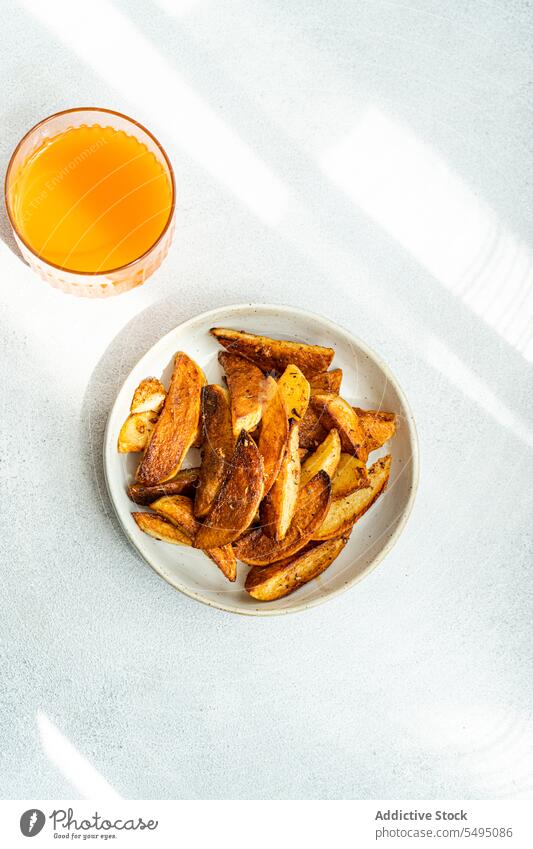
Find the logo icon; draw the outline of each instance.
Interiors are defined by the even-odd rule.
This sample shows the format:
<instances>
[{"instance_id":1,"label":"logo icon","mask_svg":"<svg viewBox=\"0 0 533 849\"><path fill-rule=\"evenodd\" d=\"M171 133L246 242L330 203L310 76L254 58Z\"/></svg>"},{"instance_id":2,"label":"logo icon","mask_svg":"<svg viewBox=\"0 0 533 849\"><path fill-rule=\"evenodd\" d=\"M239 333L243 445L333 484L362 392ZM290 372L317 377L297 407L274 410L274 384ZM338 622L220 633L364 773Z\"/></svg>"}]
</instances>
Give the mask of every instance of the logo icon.
<instances>
[{"instance_id":1,"label":"logo icon","mask_svg":"<svg viewBox=\"0 0 533 849\"><path fill-rule=\"evenodd\" d=\"M23 835L27 837L33 837L40 833L40 832L44 826L46 819L45 815L40 809L29 809L23 813L20 819L20 829Z\"/></svg>"}]
</instances>

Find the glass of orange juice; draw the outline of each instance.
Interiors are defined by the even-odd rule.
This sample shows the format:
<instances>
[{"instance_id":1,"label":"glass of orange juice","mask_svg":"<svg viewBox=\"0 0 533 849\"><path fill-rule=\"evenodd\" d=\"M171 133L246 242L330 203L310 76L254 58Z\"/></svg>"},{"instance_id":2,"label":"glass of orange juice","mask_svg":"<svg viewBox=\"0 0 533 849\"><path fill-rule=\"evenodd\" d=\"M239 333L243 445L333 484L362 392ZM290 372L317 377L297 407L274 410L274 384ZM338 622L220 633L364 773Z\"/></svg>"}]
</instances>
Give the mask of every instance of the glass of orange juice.
<instances>
[{"instance_id":1,"label":"glass of orange juice","mask_svg":"<svg viewBox=\"0 0 533 849\"><path fill-rule=\"evenodd\" d=\"M141 284L157 269L169 250L174 230L175 186L173 170L167 155L155 137L139 123L118 112L92 107L66 110L46 118L31 129L18 144L9 162L5 184L6 209L18 245L27 263L43 278L62 291L85 296L105 296L122 292Z\"/></svg>"}]
</instances>

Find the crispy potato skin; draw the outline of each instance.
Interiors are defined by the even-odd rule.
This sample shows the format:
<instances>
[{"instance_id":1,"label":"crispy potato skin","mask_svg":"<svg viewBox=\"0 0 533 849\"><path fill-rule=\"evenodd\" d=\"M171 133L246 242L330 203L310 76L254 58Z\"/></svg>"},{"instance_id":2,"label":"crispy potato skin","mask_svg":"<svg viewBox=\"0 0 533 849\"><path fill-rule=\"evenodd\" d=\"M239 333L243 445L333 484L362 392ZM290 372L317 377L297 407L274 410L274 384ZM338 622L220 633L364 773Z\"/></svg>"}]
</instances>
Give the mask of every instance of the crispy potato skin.
<instances>
[{"instance_id":1,"label":"crispy potato skin","mask_svg":"<svg viewBox=\"0 0 533 849\"><path fill-rule=\"evenodd\" d=\"M390 439L394 436L396 429L396 417L394 413L372 410L364 410L354 407L356 413L362 426L365 437L364 449L367 455L361 459L367 459L369 453L381 447Z\"/></svg>"},{"instance_id":2,"label":"crispy potato skin","mask_svg":"<svg viewBox=\"0 0 533 849\"><path fill-rule=\"evenodd\" d=\"M266 395L267 384L266 377L259 368L241 356L223 351L219 353L218 358L221 365L225 372L229 389L233 430L235 437L243 430L250 432L257 426L261 419Z\"/></svg>"},{"instance_id":3,"label":"crispy potato skin","mask_svg":"<svg viewBox=\"0 0 533 849\"><path fill-rule=\"evenodd\" d=\"M130 414L123 424L119 434L117 448L119 453L133 453L142 451L146 448L158 419L158 414L150 411Z\"/></svg>"},{"instance_id":4,"label":"crispy potato skin","mask_svg":"<svg viewBox=\"0 0 533 849\"><path fill-rule=\"evenodd\" d=\"M332 499L336 499L345 497L358 490L369 486L368 472L364 463L356 457L346 453L342 453L335 473L332 479Z\"/></svg>"},{"instance_id":5,"label":"crispy potato skin","mask_svg":"<svg viewBox=\"0 0 533 849\"><path fill-rule=\"evenodd\" d=\"M330 371L320 373L313 376L309 382L310 384L311 394L339 394L343 376L343 371L339 367Z\"/></svg>"},{"instance_id":6,"label":"crispy potato skin","mask_svg":"<svg viewBox=\"0 0 533 849\"><path fill-rule=\"evenodd\" d=\"M248 573L245 584L245 588L251 596L260 601L271 601L284 597L324 572L338 556L346 544L348 537L343 537L339 539L330 540L319 544L312 544L295 555L284 560L267 566L253 566Z\"/></svg>"},{"instance_id":7,"label":"crispy potato skin","mask_svg":"<svg viewBox=\"0 0 533 849\"><path fill-rule=\"evenodd\" d=\"M290 428L287 444L278 475L269 492L261 503L260 514L261 527L265 535L276 540L283 540L289 528L296 506L300 482L299 431L299 425L297 421L292 421Z\"/></svg>"},{"instance_id":8,"label":"crispy potato skin","mask_svg":"<svg viewBox=\"0 0 533 849\"><path fill-rule=\"evenodd\" d=\"M238 559L252 565L267 565L274 562L292 555L304 547L321 525L327 512L331 497L331 484L329 476L322 470L305 487L300 488L295 511L290 527L284 539L279 542L270 538L259 528L251 531L239 539L235 546L235 552Z\"/></svg>"},{"instance_id":9,"label":"crispy potato skin","mask_svg":"<svg viewBox=\"0 0 533 849\"><path fill-rule=\"evenodd\" d=\"M237 441L236 447L231 459L227 474L214 501L213 506L196 535L194 542L195 547L207 549L227 544L238 538L253 520L263 495L264 468L262 459L254 440L243 430Z\"/></svg>"},{"instance_id":10,"label":"crispy potato skin","mask_svg":"<svg viewBox=\"0 0 533 849\"><path fill-rule=\"evenodd\" d=\"M163 406L166 395L166 391L161 381L156 378L152 377L141 381L134 393L130 408L130 413L153 412L159 413Z\"/></svg>"},{"instance_id":11,"label":"crispy potato skin","mask_svg":"<svg viewBox=\"0 0 533 849\"><path fill-rule=\"evenodd\" d=\"M141 505L149 505L159 498L166 496L189 494L191 490L197 485L199 473L199 468L182 469L174 479L165 483L152 486L146 486L142 484L133 484L128 489L128 496L134 502Z\"/></svg>"},{"instance_id":12,"label":"crispy potato skin","mask_svg":"<svg viewBox=\"0 0 533 849\"><path fill-rule=\"evenodd\" d=\"M182 533L187 537L187 545L192 545L195 536L200 526L193 512L193 503L188 497L178 496L160 498L151 505L152 509L166 520L170 522ZM222 547L214 547L203 551L221 570L226 577L232 582L236 580L236 560L234 552L230 544Z\"/></svg>"},{"instance_id":13,"label":"crispy potato skin","mask_svg":"<svg viewBox=\"0 0 533 849\"><path fill-rule=\"evenodd\" d=\"M322 422L320 416L310 404L305 415L300 424L300 448L308 450L315 450L318 445L323 442L327 435L328 431Z\"/></svg>"},{"instance_id":14,"label":"crispy potato skin","mask_svg":"<svg viewBox=\"0 0 533 849\"><path fill-rule=\"evenodd\" d=\"M132 516L140 530L157 539L172 544L190 546L191 542L190 537L184 532L165 519L152 513L144 512L132 512Z\"/></svg>"},{"instance_id":15,"label":"crispy potato skin","mask_svg":"<svg viewBox=\"0 0 533 849\"><path fill-rule=\"evenodd\" d=\"M374 503L386 488L390 476L391 456L387 456L376 461L369 471L370 487L358 490L342 499L333 500L322 524L313 536L313 540L323 540L335 538L346 533Z\"/></svg>"},{"instance_id":16,"label":"crispy potato skin","mask_svg":"<svg viewBox=\"0 0 533 849\"><path fill-rule=\"evenodd\" d=\"M199 474L198 485L195 495L194 508L195 515L200 518L206 515L211 508L226 472L228 463L233 452L235 440L233 435L231 413L228 392L223 387L216 385L209 385L202 388L202 460Z\"/></svg>"},{"instance_id":17,"label":"crispy potato skin","mask_svg":"<svg viewBox=\"0 0 533 849\"><path fill-rule=\"evenodd\" d=\"M137 473L137 483L152 485L166 481L175 476L179 470L188 450L197 439L200 417L201 390L206 381L203 373L196 363L183 352L178 352L175 358L173 374L163 408Z\"/></svg>"},{"instance_id":18,"label":"crispy potato skin","mask_svg":"<svg viewBox=\"0 0 533 849\"><path fill-rule=\"evenodd\" d=\"M192 541L198 529L198 523L194 515L192 500L186 496L180 495L173 496L164 496L156 500L150 505L151 509L172 523L186 534L187 534L192 544Z\"/></svg>"},{"instance_id":19,"label":"crispy potato skin","mask_svg":"<svg viewBox=\"0 0 533 849\"><path fill-rule=\"evenodd\" d=\"M287 417L291 419L301 420L304 416L308 406L310 394L310 387L309 383L299 368L295 364L290 364L285 370L278 381L278 389L285 405Z\"/></svg>"},{"instance_id":20,"label":"crispy potato skin","mask_svg":"<svg viewBox=\"0 0 533 849\"><path fill-rule=\"evenodd\" d=\"M336 428L340 437L343 452L354 454L359 457L364 451L365 435L357 415L351 406L339 396L330 394L318 394L311 397L311 405L318 415L321 422L327 429Z\"/></svg>"},{"instance_id":21,"label":"crispy potato skin","mask_svg":"<svg viewBox=\"0 0 533 849\"><path fill-rule=\"evenodd\" d=\"M337 429L332 429L321 444L317 448L314 453L307 458L302 466L300 485L303 486L318 472L323 469L332 480L335 473L341 456L341 442Z\"/></svg>"},{"instance_id":22,"label":"crispy potato skin","mask_svg":"<svg viewBox=\"0 0 533 849\"><path fill-rule=\"evenodd\" d=\"M213 328L209 331L218 341L227 350L245 357L254 363L265 372L274 372L281 374L289 365L294 364L302 371L306 378L328 369L334 355L334 349L320 346L303 344L285 340L278 340L254 334L223 328Z\"/></svg>"},{"instance_id":23,"label":"crispy potato skin","mask_svg":"<svg viewBox=\"0 0 533 849\"><path fill-rule=\"evenodd\" d=\"M228 544L224 546L212 548L205 551L206 555L215 563L227 579L231 582L235 582L237 577L237 563L235 554L232 546Z\"/></svg>"},{"instance_id":24,"label":"crispy potato skin","mask_svg":"<svg viewBox=\"0 0 533 849\"><path fill-rule=\"evenodd\" d=\"M264 404L260 434L258 444L259 452L263 460L264 474L264 496L269 492L278 474L286 448L289 434L289 427L285 404L276 382L273 377L267 377L267 399Z\"/></svg>"}]
</instances>

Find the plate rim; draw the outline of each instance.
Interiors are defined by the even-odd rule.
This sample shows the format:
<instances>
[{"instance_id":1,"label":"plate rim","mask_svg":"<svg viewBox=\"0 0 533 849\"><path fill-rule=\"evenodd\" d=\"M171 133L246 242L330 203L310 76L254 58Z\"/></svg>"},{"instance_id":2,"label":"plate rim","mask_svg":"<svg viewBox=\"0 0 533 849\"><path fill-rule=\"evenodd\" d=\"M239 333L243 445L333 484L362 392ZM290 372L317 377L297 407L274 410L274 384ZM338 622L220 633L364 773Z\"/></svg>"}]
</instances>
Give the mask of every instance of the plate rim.
<instances>
[{"instance_id":1,"label":"plate rim","mask_svg":"<svg viewBox=\"0 0 533 849\"><path fill-rule=\"evenodd\" d=\"M308 610L341 595L371 573L391 551L402 533L412 512L418 489L420 473L420 454L418 434L413 412L402 387L384 360L359 337L337 322L312 311L285 304L265 303L241 303L219 306L195 315L178 324L150 346L131 368L121 384L107 417L103 440L103 465L105 482L109 498L120 527L126 539L136 552L169 586L196 601L218 610L244 616L279 616ZM399 396L404 407L412 448L411 460L412 466L412 485L407 503L394 531L383 548L364 569L340 587L313 600L303 601L288 608L274 609L266 605L259 607L241 608L222 602L216 602L181 584L171 582L149 556L140 550L132 535L120 516L112 491L108 473L107 459L110 446L111 425L120 396L131 374L149 354L159 347L163 347L166 340L178 331L187 329L191 324L204 321L222 312L239 313L253 311L276 311L291 315L297 314L319 322L353 343L380 368Z\"/></svg>"}]
</instances>

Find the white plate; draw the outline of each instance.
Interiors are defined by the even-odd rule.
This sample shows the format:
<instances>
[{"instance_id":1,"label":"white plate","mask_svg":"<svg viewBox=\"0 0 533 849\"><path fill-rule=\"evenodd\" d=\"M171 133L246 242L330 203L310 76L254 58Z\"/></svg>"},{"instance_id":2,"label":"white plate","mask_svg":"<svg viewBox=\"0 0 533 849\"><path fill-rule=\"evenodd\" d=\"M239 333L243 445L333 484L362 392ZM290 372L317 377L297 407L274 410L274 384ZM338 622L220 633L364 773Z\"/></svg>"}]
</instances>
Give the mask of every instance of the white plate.
<instances>
[{"instance_id":1,"label":"white plate","mask_svg":"<svg viewBox=\"0 0 533 849\"><path fill-rule=\"evenodd\" d=\"M365 575L383 559L398 537L412 508L418 481L418 443L413 417L401 388L384 363L357 338L334 323L317 315L290 307L270 305L239 305L216 309L186 321L165 336L148 351L130 373L119 393L109 416L104 443L104 467L110 497L126 536L147 562L171 585L194 599L230 612L253 615L270 615L305 609L320 603L345 590ZM134 389L145 376L157 376L168 386L175 351L183 350L201 365L209 382L221 382L222 373L217 360L220 347L208 331L212 326L226 326L281 338L329 346L335 349L334 367L341 367L344 372L342 395L353 404L365 408L390 410L398 413L398 431L390 445L371 455L371 461L390 450L393 458L391 477L387 490L368 513L356 524L349 542L340 556L325 573L285 598L269 603L257 603L243 589L248 568L239 563L237 583L230 584L210 560L200 551L157 541L141 532L131 517L131 510L141 509L130 502L126 493L127 485L132 482L139 456L119 454L116 449L118 434L127 414Z\"/></svg>"}]
</instances>

